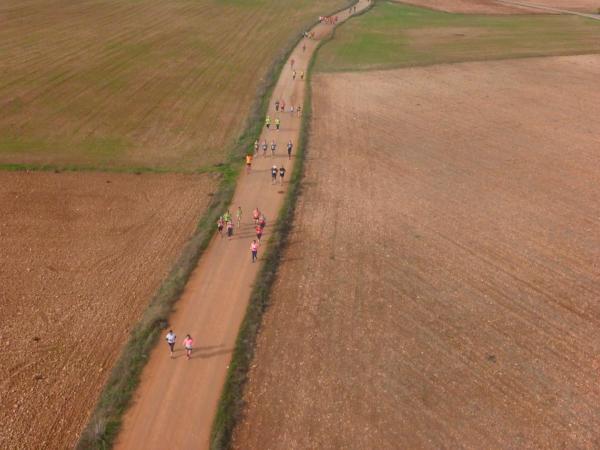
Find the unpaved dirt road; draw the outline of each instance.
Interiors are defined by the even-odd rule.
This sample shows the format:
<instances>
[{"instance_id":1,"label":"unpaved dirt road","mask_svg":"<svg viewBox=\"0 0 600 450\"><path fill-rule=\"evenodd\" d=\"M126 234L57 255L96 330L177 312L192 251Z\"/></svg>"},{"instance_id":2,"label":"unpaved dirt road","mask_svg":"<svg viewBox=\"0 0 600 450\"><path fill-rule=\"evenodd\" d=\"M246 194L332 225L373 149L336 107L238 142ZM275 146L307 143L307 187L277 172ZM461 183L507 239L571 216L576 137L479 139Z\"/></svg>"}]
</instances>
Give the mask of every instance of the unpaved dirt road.
<instances>
[{"instance_id":1,"label":"unpaved dirt road","mask_svg":"<svg viewBox=\"0 0 600 450\"><path fill-rule=\"evenodd\" d=\"M313 124L304 181L292 233L261 329L246 394L244 420L236 431L235 448L242 450L349 449L600 449L600 303L600 180L597 78L600 68L600 55L442 65L382 72L316 75L313 82Z\"/></svg>"},{"instance_id":2,"label":"unpaved dirt road","mask_svg":"<svg viewBox=\"0 0 600 450\"><path fill-rule=\"evenodd\" d=\"M271 184L270 166L285 164L290 175L294 160L288 161L284 144L290 139L296 143L300 127L300 118L289 113L276 115L274 104L276 99L284 100L287 105L303 105L305 82L299 79L300 71L304 71L318 41L331 31L331 25L320 24L315 27L316 39L303 41L292 53L298 78L293 82L289 61L285 67L274 91L269 112L272 118L281 117L282 131L265 131L261 137L270 143L274 138L278 145L276 158L256 157L251 175L241 175L232 206L232 213L240 205L244 212L243 224L232 240L216 236L203 256L174 312L170 325L179 337L179 343L187 333L195 339L196 350L191 360L186 360L180 346L175 359L169 359L166 343L162 342L152 353L149 362L142 375L142 381L134 400L134 404L126 415L123 428L115 447L121 449L161 449L170 448L185 449L208 448L210 429L238 330L246 308L250 292L260 264L251 264L250 245L255 235L250 212L257 207L267 215L267 226L263 242L269 238L269 223L275 219L283 200L286 188ZM347 17L347 10L338 14L340 21ZM367 1L361 1L358 6L359 10L367 6ZM302 44L306 44L306 51L302 50Z\"/></svg>"},{"instance_id":3,"label":"unpaved dirt road","mask_svg":"<svg viewBox=\"0 0 600 450\"><path fill-rule=\"evenodd\" d=\"M0 449L64 449L73 447L130 332L191 234L210 199L208 195L218 181L210 175L147 174L19 172L0 172L0 349Z\"/></svg>"}]
</instances>

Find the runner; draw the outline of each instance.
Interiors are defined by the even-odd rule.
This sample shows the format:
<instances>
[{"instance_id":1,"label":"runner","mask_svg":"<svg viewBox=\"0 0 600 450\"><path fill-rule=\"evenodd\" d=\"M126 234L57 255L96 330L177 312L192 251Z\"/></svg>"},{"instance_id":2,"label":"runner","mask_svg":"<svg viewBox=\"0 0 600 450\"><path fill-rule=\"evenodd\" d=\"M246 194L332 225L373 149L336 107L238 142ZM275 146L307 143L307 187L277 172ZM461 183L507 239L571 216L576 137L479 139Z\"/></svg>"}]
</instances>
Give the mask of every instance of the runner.
<instances>
[{"instance_id":1,"label":"runner","mask_svg":"<svg viewBox=\"0 0 600 450\"><path fill-rule=\"evenodd\" d=\"M242 215L242 209L239 205L236 213L237 219L237 225L239 229L241 225Z\"/></svg>"},{"instance_id":2,"label":"runner","mask_svg":"<svg viewBox=\"0 0 600 450\"><path fill-rule=\"evenodd\" d=\"M290 105L290 112L293 116L294 110L294 109L293 105Z\"/></svg>"},{"instance_id":3,"label":"runner","mask_svg":"<svg viewBox=\"0 0 600 450\"><path fill-rule=\"evenodd\" d=\"M263 157L266 157L267 149L268 149L268 145L266 139L263 142L262 146L263 152Z\"/></svg>"},{"instance_id":4,"label":"runner","mask_svg":"<svg viewBox=\"0 0 600 450\"><path fill-rule=\"evenodd\" d=\"M227 232L228 240L232 240L231 239L233 235L233 230L234 226L232 221L231 220L227 222Z\"/></svg>"},{"instance_id":5,"label":"runner","mask_svg":"<svg viewBox=\"0 0 600 450\"><path fill-rule=\"evenodd\" d=\"M255 225L258 225L258 223L260 215L260 211L257 206L253 211L253 218Z\"/></svg>"},{"instance_id":6,"label":"runner","mask_svg":"<svg viewBox=\"0 0 600 450\"><path fill-rule=\"evenodd\" d=\"M168 344L170 351L170 357L173 358L174 348L174 347L176 340L176 336L173 330L169 330L165 338Z\"/></svg>"},{"instance_id":7,"label":"runner","mask_svg":"<svg viewBox=\"0 0 600 450\"><path fill-rule=\"evenodd\" d=\"M246 157L246 173L248 173L248 175L251 171L251 168L253 156L251 154L247 154Z\"/></svg>"},{"instance_id":8,"label":"runner","mask_svg":"<svg viewBox=\"0 0 600 450\"><path fill-rule=\"evenodd\" d=\"M256 240L253 240L250 247L251 250L252 262L253 263L257 260L258 244Z\"/></svg>"},{"instance_id":9,"label":"runner","mask_svg":"<svg viewBox=\"0 0 600 450\"><path fill-rule=\"evenodd\" d=\"M286 171L285 167L282 165L279 170L280 182L281 186L282 184L283 186L284 178Z\"/></svg>"},{"instance_id":10,"label":"runner","mask_svg":"<svg viewBox=\"0 0 600 450\"><path fill-rule=\"evenodd\" d=\"M266 227L266 216L265 218L264 214L261 214L258 225L263 229Z\"/></svg>"},{"instance_id":11,"label":"runner","mask_svg":"<svg viewBox=\"0 0 600 450\"><path fill-rule=\"evenodd\" d=\"M258 139L257 139L254 144L254 154L256 155L258 153L259 149L259 143Z\"/></svg>"},{"instance_id":12,"label":"runner","mask_svg":"<svg viewBox=\"0 0 600 450\"><path fill-rule=\"evenodd\" d=\"M296 72L294 69L293 74L293 80L297 79L296 78Z\"/></svg>"},{"instance_id":13,"label":"runner","mask_svg":"<svg viewBox=\"0 0 600 450\"><path fill-rule=\"evenodd\" d=\"M184 347L186 351L186 356L188 360L191 358L193 344L193 340L189 334L188 334L184 340L183 343Z\"/></svg>"},{"instance_id":14,"label":"runner","mask_svg":"<svg viewBox=\"0 0 600 450\"><path fill-rule=\"evenodd\" d=\"M290 61L290 66L293 71L295 61L293 57Z\"/></svg>"},{"instance_id":15,"label":"runner","mask_svg":"<svg viewBox=\"0 0 600 450\"><path fill-rule=\"evenodd\" d=\"M298 106L297 109L297 116L300 117L301 115L301 106Z\"/></svg>"},{"instance_id":16,"label":"runner","mask_svg":"<svg viewBox=\"0 0 600 450\"><path fill-rule=\"evenodd\" d=\"M222 233L224 226L224 221L223 216L220 216L217 222L217 226L219 235L221 235L221 237L223 237L223 233Z\"/></svg>"},{"instance_id":17,"label":"runner","mask_svg":"<svg viewBox=\"0 0 600 450\"><path fill-rule=\"evenodd\" d=\"M278 170L276 165L273 165L271 169L272 180L272 184L275 184L277 180L277 178Z\"/></svg>"},{"instance_id":18,"label":"runner","mask_svg":"<svg viewBox=\"0 0 600 450\"><path fill-rule=\"evenodd\" d=\"M288 159L292 160L291 159L291 155L293 147L293 145L292 140L289 140L287 146Z\"/></svg>"},{"instance_id":19,"label":"runner","mask_svg":"<svg viewBox=\"0 0 600 450\"><path fill-rule=\"evenodd\" d=\"M271 144L272 159L275 156L275 152L277 147L277 145L274 139Z\"/></svg>"},{"instance_id":20,"label":"runner","mask_svg":"<svg viewBox=\"0 0 600 450\"><path fill-rule=\"evenodd\" d=\"M226 222L230 222L232 218L232 216L229 210L229 208L223 216L224 221Z\"/></svg>"},{"instance_id":21,"label":"runner","mask_svg":"<svg viewBox=\"0 0 600 450\"><path fill-rule=\"evenodd\" d=\"M276 118L275 121L276 130L279 131L280 129L280 119L278 118Z\"/></svg>"},{"instance_id":22,"label":"runner","mask_svg":"<svg viewBox=\"0 0 600 450\"><path fill-rule=\"evenodd\" d=\"M304 71L301 71L300 74L300 79L303 80L304 78Z\"/></svg>"},{"instance_id":23,"label":"runner","mask_svg":"<svg viewBox=\"0 0 600 450\"><path fill-rule=\"evenodd\" d=\"M302 48L303 52L306 51L306 46L304 43Z\"/></svg>"},{"instance_id":24,"label":"runner","mask_svg":"<svg viewBox=\"0 0 600 450\"><path fill-rule=\"evenodd\" d=\"M256 234L257 239L260 244L261 241L262 234L263 232L263 228L259 225L258 224L255 228Z\"/></svg>"},{"instance_id":25,"label":"runner","mask_svg":"<svg viewBox=\"0 0 600 450\"><path fill-rule=\"evenodd\" d=\"M269 115L267 115L265 121L265 125L268 130L270 128L270 124L271 120Z\"/></svg>"},{"instance_id":26,"label":"runner","mask_svg":"<svg viewBox=\"0 0 600 450\"><path fill-rule=\"evenodd\" d=\"M275 105L275 109L277 113L279 110L280 103L279 100L276 100Z\"/></svg>"},{"instance_id":27,"label":"runner","mask_svg":"<svg viewBox=\"0 0 600 450\"><path fill-rule=\"evenodd\" d=\"M285 111L285 104L286 106L284 99L283 101L282 99L280 108L282 113L286 112Z\"/></svg>"}]
</instances>

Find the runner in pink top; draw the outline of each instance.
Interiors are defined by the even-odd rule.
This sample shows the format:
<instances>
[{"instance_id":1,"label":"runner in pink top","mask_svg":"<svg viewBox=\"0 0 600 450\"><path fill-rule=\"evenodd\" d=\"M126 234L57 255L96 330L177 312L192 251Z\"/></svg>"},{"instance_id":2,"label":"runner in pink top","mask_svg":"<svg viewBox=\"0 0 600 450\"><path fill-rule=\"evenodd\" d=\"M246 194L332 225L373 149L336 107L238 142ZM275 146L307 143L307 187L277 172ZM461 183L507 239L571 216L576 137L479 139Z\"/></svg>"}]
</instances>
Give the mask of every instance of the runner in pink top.
<instances>
[{"instance_id":1,"label":"runner in pink top","mask_svg":"<svg viewBox=\"0 0 600 450\"><path fill-rule=\"evenodd\" d=\"M257 253L259 245L258 244L256 240L253 240L252 244L251 242L251 247L252 263L254 263L257 259Z\"/></svg>"},{"instance_id":2,"label":"runner in pink top","mask_svg":"<svg viewBox=\"0 0 600 450\"><path fill-rule=\"evenodd\" d=\"M192 350L193 344L193 340L189 334L187 334L183 342L184 347L186 351L186 354L188 361L191 357Z\"/></svg>"}]
</instances>

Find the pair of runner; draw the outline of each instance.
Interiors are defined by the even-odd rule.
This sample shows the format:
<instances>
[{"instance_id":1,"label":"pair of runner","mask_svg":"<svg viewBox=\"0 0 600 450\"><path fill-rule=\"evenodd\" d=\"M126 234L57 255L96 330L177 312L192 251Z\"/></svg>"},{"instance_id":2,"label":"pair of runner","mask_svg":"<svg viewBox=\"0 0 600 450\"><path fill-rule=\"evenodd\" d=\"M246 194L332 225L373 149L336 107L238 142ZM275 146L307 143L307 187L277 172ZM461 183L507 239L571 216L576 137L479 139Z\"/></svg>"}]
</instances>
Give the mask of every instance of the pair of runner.
<instances>
[{"instance_id":1,"label":"pair of runner","mask_svg":"<svg viewBox=\"0 0 600 450\"><path fill-rule=\"evenodd\" d=\"M278 169L276 165L273 165L271 169L272 183L272 184L276 184L277 182L277 177L278 173L280 178L279 177L280 184L283 184L284 178L286 171L285 167L283 165Z\"/></svg>"},{"instance_id":2,"label":"pair of runner","mask_svg":"<svg viewBox=\"0 0 600 450\"><path fill-rule=\"evenodd\" d=\"M170 353L170 357L173 358L174 353L174 349L176 341L176 334L170 329L165 338L168 344ZM187 334L183 342L183 345L186 352L186 356L189 361L191 357L193 346L193 340L189 334Z\"/></svg>"},{"instance_id":3,"label":"pair of runner","mask_svg":"<svg viewBox=\"0 0 600 450\"><path fill-rule=\"evenodd\" d=\"M225 214L219 217L217 224L218 233L223 237L223 229L226 229L226 233L229 240L231 239L233 235L234 227L232 218L231 214L228 209ZM241 209L242 208L238 207L238 226L241 219Z\"/></svg>"}]
</instances>

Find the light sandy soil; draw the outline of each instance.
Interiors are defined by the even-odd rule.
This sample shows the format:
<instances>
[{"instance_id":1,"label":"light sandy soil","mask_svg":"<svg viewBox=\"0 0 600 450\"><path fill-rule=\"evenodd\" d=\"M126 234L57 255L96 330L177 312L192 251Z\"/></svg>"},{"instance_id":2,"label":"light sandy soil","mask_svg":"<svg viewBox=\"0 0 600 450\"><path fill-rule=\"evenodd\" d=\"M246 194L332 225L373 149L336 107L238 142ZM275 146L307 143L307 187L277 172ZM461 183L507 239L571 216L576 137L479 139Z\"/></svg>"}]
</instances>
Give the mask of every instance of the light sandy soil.
<instances>
[{"instance_id":1,"label":"light sandy soil","mask_svg":"<svg viewBox=\"0 0 600 450\"><path fill-rule=\"evenodd\" d=\"M293 232L263 324L245 398L247 406L235 439L237 449L556 448L600 448L600 327L600 181L597 78L600 56L580 56L447 65L382 72L318 75L313 83L314 117L305 182Z\"/></svg>"},{"instance_id":2,"label":"light sandy soil","mask_svg":"<svg viewBox=\"0 0 600 450\"><path fill-rule=\"evenodd\" d=\"M288 106L303 105L305 84L298 75L305 70L319 40L331 32L333 26L321 24L313 28L315 39L305 40L295 48L284 68L274 90L270 103L269 113L272 119L279 117L281 121L281 131L263 129L261 140L276 141L278 149L274 157L255 157L251 173L243 175L238 182L232 205L232 212L240 205L243 211L241 227L236 229L231 240L216 236L204 254L190 279L169 324L180 337L176 357L171 359L164 341L154 349L143 372L141 383L136 393L133 406L127 411L115 448L126 450L209 448L210 431L234 346L260 264L251 263L250 245L255 236L252 211L256 206L267 216L267 225L259 253L259 258L264 254L273 225L283 201L288 184L271 185L270 167L285 165L288 179L292 172L294 159L288 160L285 144L291 139L296 146L302 119L295 114L277 114L274 106L275 100L284 100ZM189 333L193 337L195 347L193 358L186 360L181 348L183 337ZM291 59L295 61L298 78L292 80ZM337 14L341 22L347 18L348 9ZM358 11L367 6L366 0L360 0L357 6Z\"/></svg>"},{"instance_id":3,"label":"light sandy soil","mask_svg":"<svg viewBox=\"0 0 600 450\"><path fill-rule=\"evenodd\" d=\"M597 13L600 7L600 0L524 0L523 3L529 3L543 6L575 11Z\"/></svg>"},{"instance_id":4,"label":"light sandy soil","mask_svg":"<svg viewBox=\"0 0 600 450\"><path fill-rule=\"evenodd\" d=\"M539 10L530 9L522 7L512 6L500 3L493 0L401 0L399 1L393 0L397 3L403 3L452 13L475 14L513 14L536 13L540 13Z\"/></svg>"},{"instance_id":5,"label":"light sandy soil","mask_svg":"<svg viewBox=\"0 0 600 450\"><path fill-rule=\"evenodd\" d=\"M73 446L130 331L178 255L208 203L210 191L215 181L208 175L149 175L90 173L0 173L0 206L3 211L0 226L0 347L0 449L69 448Z\"/></svg>"}]
</instances>

